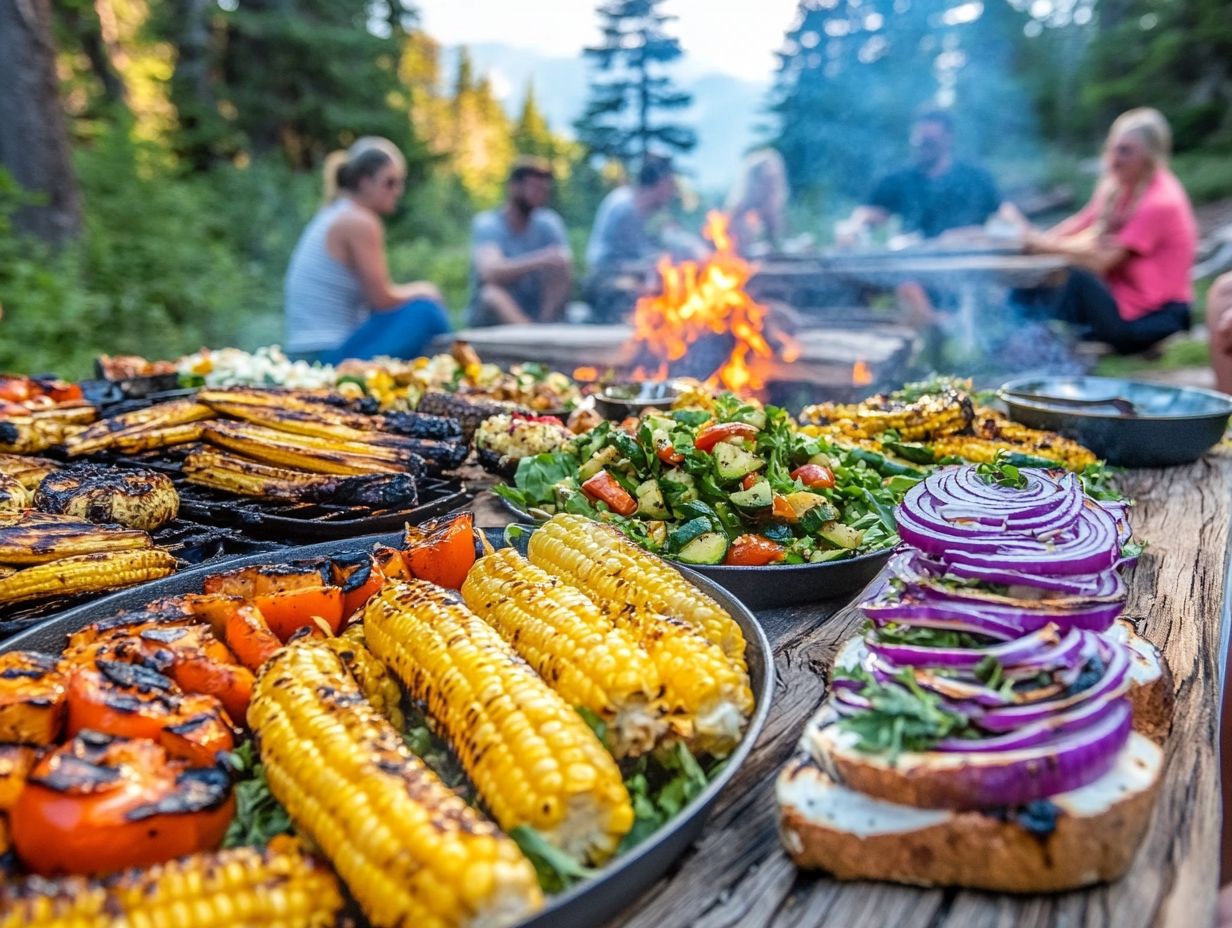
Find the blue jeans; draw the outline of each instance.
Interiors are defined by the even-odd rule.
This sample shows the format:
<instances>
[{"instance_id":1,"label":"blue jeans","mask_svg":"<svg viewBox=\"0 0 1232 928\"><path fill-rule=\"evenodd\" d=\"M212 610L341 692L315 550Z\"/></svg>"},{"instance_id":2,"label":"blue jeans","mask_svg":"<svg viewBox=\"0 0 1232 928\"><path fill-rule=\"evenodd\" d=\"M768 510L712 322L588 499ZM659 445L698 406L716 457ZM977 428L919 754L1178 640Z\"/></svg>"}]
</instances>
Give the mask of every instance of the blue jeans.
<instances>
[{"instance_id":1,"label":"blue jeans","mask_svg":"<svg viewBox=\"0 0 1232 928\"><path fill-rule=\"evenodd\" d=\"M435 336L449 332L451 327L443 307L435 301L423 298L416 298L390 310L373 312L338 348L312 352L296 353L297 358L329 364L336 364L346 359L368 360L381 355L407 359L420 356Z\"/></svg>"}]
</instances>

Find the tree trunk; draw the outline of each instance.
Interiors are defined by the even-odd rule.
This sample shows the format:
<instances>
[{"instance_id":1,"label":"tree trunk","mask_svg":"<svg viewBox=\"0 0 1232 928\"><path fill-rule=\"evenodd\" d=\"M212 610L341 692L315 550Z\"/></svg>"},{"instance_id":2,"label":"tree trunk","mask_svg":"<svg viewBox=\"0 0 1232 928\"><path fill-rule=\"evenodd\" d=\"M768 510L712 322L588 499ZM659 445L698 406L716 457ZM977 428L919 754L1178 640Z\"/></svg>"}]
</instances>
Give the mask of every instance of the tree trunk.
<instances>
[{"instance_id":1,"label":"tree trunk","mask_svg":"<svg viewBox=\"0 0 1232 928\"><path fill-rule=\"evenodd\" d=\"M176 106L180 125L180 151L196 170L206 170L219 157L214 147L217 106L211 75L211 41L209 17L214 4L209 0L176 0L172 7L176 18L175 36L177 55L171 85L173 102Z\"/></svg>"},{"instance_id":2,"label":"tree trunk","mask_svg":"<svg viewBox=\"0 0 1232 928\"><path fill-rule=\"evenodd\" d=\"M71 162L66 123L59 98L55 66L55 51L51 37L49 0L0 0L0 123L0 165L9 171L20 186L40 196L42 202L21 208L14 217L18 230L58 244L81 231L80 201Z\"/></svg>"}]
</instances>

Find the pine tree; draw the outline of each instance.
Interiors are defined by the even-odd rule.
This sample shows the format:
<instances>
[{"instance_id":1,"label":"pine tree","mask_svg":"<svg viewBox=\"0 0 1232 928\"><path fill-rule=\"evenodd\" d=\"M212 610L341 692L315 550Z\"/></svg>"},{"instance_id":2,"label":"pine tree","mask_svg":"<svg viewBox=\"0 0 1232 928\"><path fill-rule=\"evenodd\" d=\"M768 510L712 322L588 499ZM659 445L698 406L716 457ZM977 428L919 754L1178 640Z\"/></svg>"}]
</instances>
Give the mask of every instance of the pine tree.
<instances>
[{"instance_id":1,"label":"pine tree","mask_svg":"<svg viewBox=\"0 0 1232 928\"><path fill-rule=\"evenodd\" d=\"M623 161L655 154L690 151L697 142L694 130L673 121L655 119L658 113L675 113L691 104L691 95L676 88L663 69L684 54L678 39L667 34L666 26L674 17L660 11L663 0L608 0L598 6L603 36L602 45L584 48L584 54L597 69L590 86L591 98L582 117L574 123L579 139L593 153Z\"/></svg>"},{"instance_id":2,"label":"pine tree","mask_svg":"<svg viewBox=\"0 0 1232 928\"><path fill-rule=\"evenodd\" d=\"M518 154L531 155L552 159L558 155L562 146L552 131L536 100L533 79L528 79L520 113L513 130L513 143Z\"/></svg>"}]
</instances>

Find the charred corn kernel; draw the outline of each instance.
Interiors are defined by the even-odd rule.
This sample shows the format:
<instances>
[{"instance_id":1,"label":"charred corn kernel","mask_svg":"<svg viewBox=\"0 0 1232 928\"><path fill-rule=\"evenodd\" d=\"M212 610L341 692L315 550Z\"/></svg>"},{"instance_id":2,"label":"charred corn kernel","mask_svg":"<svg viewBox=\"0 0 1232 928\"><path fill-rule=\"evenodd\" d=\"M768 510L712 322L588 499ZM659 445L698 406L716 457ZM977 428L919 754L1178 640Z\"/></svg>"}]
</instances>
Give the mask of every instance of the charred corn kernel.
<instances>
[{"instance_id":1,"label":"charred corn kernel","mask_svg":"<svg viewBox=\"0 0 1232 928\"><path fill-rule=\"evenodd\" d=\"M304 852L293 838L275 838L266 849L246 847L195 855L102 879L71 877L51 881L33 878L0 886L0 928L236 928L327 928L336 924L344 906L338 880L326 866Z\"/></svg>"},{"instance_id":2,"label":"charred corn kernel","mask_svg":"<svg viewBox=\"0 0 1232 928\"><path fill-rule=\"evenodd\" d=\"M26 568L0 580L0 605L54 597L113 590L170 575L176 568L176 557L161 549L143 549L78 555Z\"/></svg>"},{"instance_id":3,"label":"charred corn kernel","mask_svg":"<svg viewBox=\"0 0 1232 928\"><path fill-rule=\"evenodd\" d=\"M633 824L633 809L616 763L579 714L535 673L488 624L471 612L457 594L418 580L389 583L365 607L365 636L371 651L399 677L413 699L426 703L428 711L453 748L487 808L505 831L527 824L574 858L599 863L611 856Z\"/></svg>"},{"instance_id":4,"label":"charred corn kernel","mask_svg":"<svg viewBox=\"0 0 1232 928\"><path fill-rule=\"evenodd\" d=\"M1089 449L1074 441L1048 431L1033 429L1015 422L991 409L981 409L976 412L973 428L976 438L997 443L1000 449L1025 453L1054 460L1070 470L1079 471L1096 462L1097 458Z\"/></svg>"},{"instance_id":5,"label":"charred corn kernel","mask_svg":"<svg viewBox=\"0 0 1232 928\"><path fill-rule=\"evenodd\" d=\"M942 389L905 404L886 395L877 395L857 405L822 404L805 408L801 415L803 421L815 424L835 423L842 432L855 436L870 438L889 430L895 430L903 441L912 441L962 432L970 426L974 413L970 399L966 394L952 389Z\"/></svg>"},{"instance_id":6,"label":"charred corn kernel","mask_svg":"<svg viewBox=\"0 0 1232 928\"><path fill-rule=\"evenodd\" d=\"M367 648L362 637L362 624L358 623L351 628L360 628L361 632L326 639L325 643L341 658L371 705L399 731L405 729L406 719L401 707L402 694L399 685L387 669Z\"/></svg>"},{"instance_id":7,"label":"charred corn kernel","mask_svg":"<svg viewBox=\"0 0 1232 928\"><path fill-rule=\"evenodd\" d=\"M587 709L604 722L606 743L617 757L636 756L649 751L666 731L659 673L647 653L588 597L529 563L514 549L506 548L479 559L469 573L460 591L468 607L491 625L570 705Z\"/></svg>"},{"instance_id":8,"label":"charred corn kernel","mask_svg":"<svg viewBox=\"0 0 1232 928\"><path fill-rule=\"evenodd\" d=\"M392 449L374 446L361 446L361 451L350 450L353 445L345 443L331 443L238 422L212 422L205 428L203 437L208 443L272 465L325 474L352 475L375 473L398 473L407 471L406 454Z\"/></svg>"},{"instance_id":9,"label":"charred corn kernel","mask_svg":"<svg viewBox=\"0 0 1232 928\"><path fill-rule=\"evenodd\" d=\"M531 563L577 587L592 598L617 604L638 606L682 620L697 627L711 641L720 646L729 659L745 672L745 641L740 627L730 615L668 564L638 547L614 528L574 514L558 514L531 536L529 555Z\"/></svg>"},{"instance_id":10,"label":"charred corn kernel","mask_svg":"<svg viewBox=\"0 0 1232 928\"><path fill-rule=\"evenodd\" d=\"M512 925L541 906L542 897L533 868L514 843L449 788L407 749L399 733L367 700L337 653L320 640L309 639L292 643L272 656L261 669L247 717L256 737L270 790L286 809L298 829L320 848L351 892L371 925L427 928Z\"/></svg>"},{"instance_id":11,"label":"charred corn kernel","mask_svg":"<svg viewBox=\"0 0 1232 928\"><path fill-rule=\"evenodd\" d=\"M711 642L694 627L680 620L656 614L640 607L625 605L610 612L616 626L633 638L650 656L664 682L664 700L669 712L668 721L676 735L686 741L695 754L709 753L717 757L726 756L738 744L754 705L748 677L727 658L718 646Z\"/></svg>"},{"instance_id":12,"label":"charred corn kernel","mask_svg":"<svg viewBox=\"0 0 1232 928\"><path fill-rule=\"evenodd\" d=\"M19 511L29 508L31 501L30 493L23 484L13 477L0 473L0 510Z\"/></svg>"}]
</instances>

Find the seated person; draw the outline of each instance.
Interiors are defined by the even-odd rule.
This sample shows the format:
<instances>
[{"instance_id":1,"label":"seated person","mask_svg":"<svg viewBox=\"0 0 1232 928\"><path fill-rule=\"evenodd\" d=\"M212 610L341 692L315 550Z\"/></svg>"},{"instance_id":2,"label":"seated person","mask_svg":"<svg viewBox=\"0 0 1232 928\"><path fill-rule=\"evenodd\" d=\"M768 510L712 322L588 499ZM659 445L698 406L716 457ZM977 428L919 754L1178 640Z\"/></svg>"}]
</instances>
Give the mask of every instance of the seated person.
<instances>
[{"instance_id":1,"label":"seated person","mask_svg":"<svg viewBox=\"0 0 1232 928\"><path fill-rule=\"evenodd\" d=\"M921 111L912 124L910 142L913 164L886 176L877 183L866 204L859 207L836 231L839 244L852 245L866 236L870 228L884 224L893 216L900 217L902 233L928 239L981 226L999 210L1001 199L995 181L986 170L954 158L954 122L946 110L932 108ZM917 325L926 326L939 320L933 304L948 302L944 294L930 293L917 283L907 281L896 288L897 295L910 321Z\"/></svg>"},{"instance_id":2,"label":"seated person","mask_svg":"<svg viewBox=\"0 0 1232 928\"><path fill-rule=\"evenodd\" d=\"M1226 394L1232 394L1232 271L1218 277L1207 293L1207 323L1211 333L1210 343L1212 363L1216 378L1216 388Z\"/></svg>"},{"instance_id":3,"label":"seated person","mask_svg":"<svg viewBox=\"0 0 1232 928\"><path fill-rule=\"evenodd\" d=\"M370 359L380 354L409 359L420 355L434 336L450 330L439 289L427 281L393 284L388 271L382 218L395 211L405 188L405 160L395 145L384 138L364 137L345 152L335 152L325 160L325 203L302 233L292 255L284 281L285 349L294 358L335 364L347 358Z\"/></svg>"},{"instance_id":4,"label":"seated person","mask_svg":"<svg viewBox=\"0 0 1232 928\"><path fill-rule=\"evenodd\" d=\"M599 320L619 319L630 310L646 284L654 262L659 256L672 250L651 225L673 202L677 194L677 183L670 159L650 155L641 166L634 185L623 185L609 192L598 209L586 250L589 273L585 288L586 298Z\"/></svg>"},{"instance_id":5,"label":"seated person","mask_svg":"<svg viewBox=\"0 0 1232 928\"><path fill-rule=\"evenodd\" d=\"M926 109L917 116L911 127L910 142L913 164L886 176L877 183L866 204L857 208L849 219L841 225L840 238L856 239L868 228L882 224L892 216L900 217L904 234L915 233L925 238L935 238L945 233L982 226L999 208L1001 200L995 181L986 170L954 159L954 124L949 112L938 109Z\"/></svg>"},{"instance_id":6,"label":"seated person","mask_svg":"<svg viewBox=\"0 0 1232 928\"><path fill-rule=\"evenodd\" d=\"M781 249L786 235L786 215L789 193L786 169L781 155L773 149L767 148L752 153L746 158L740 178L730 193L724 208L730 220L730 233L737 253L745 257Z\"/></svg>"},{"instance_id":7,"label":"seated person","mask_svg":"<svg viewBox=\"0 0 1232 928\"><path fill-rule=\"evenodd\" d=\"M1171 131L1165 118L1155 109L1139 108L1123 114L1112 124L1104 150L1103 174L1089 203L1078 213L1045 232L1024 225L1024 242L1029 252L1064 256L1076 265L1063 288L1044 307L1052 316L1079 327L1086 337L1109 343L1118 353L1140 352L1170 335L1189 328L1193 290L1190 276L1196 253L1196 222L1185 190L1167 166L1171 148Z\"/></svg>"},{"instance_id":8,"label":"seated person","mask_svg":"<svg viewBox=\"0 0 1232 928\"><path fill-rule=\"evenodd\" d=\"M505 205L476 215L472 227L472 292L468 323L474 326L552 321L561 318L572 284L572 259L562 218L546 206L552 196L553 180L550 166L545 159L524 157L517 160L508 178Z\"/></svg>"}]
</instances>

